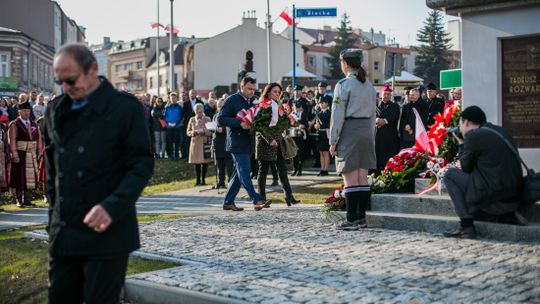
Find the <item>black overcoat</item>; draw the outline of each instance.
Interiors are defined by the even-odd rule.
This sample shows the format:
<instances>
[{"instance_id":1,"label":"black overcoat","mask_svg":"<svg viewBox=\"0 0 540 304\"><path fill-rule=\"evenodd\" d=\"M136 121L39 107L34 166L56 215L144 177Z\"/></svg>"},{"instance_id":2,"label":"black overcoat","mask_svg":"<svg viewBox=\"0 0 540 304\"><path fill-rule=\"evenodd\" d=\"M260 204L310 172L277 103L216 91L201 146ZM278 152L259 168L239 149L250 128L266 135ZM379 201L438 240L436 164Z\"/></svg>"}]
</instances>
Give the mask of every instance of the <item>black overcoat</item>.
<instances>
[{"instance_id":1,"label":"black overcoat","mask_svg":"<svg viewBox=\"0 0 540 304\"><path fill-rule=\"evenodd\" d=\"M149 132L142 106L131 94L116 91L105 78L100 77L101 84L98 89L88 96L89 104L76 112L71 109L73 102L69 96L64 94L53 100L46 109L45 119L46 191L49 203L49 250L52 255L71 256L114 256L126 254L140 247L135 203L152 175L154 163L150 145ZM107 230L101 233L96 232L83 223L83 219L89 210L98 203L111 215L112 223Z\"/></svg>"},{"instance_id":2,"label":"black overcoat","mask_svg":"<svg viewBox=\"0 0 540 304\"><path fill-rule=\"evenodd\" d=\"M397 127L400 114L400 107L392 101L385 104L381 103L377 109L379 119L386 119L387 123L384 126L376 128L375 146L377 162L377 170L383 170L389 158L395 156L399 151L399 140Z\"/></svg>"}]
</instances>

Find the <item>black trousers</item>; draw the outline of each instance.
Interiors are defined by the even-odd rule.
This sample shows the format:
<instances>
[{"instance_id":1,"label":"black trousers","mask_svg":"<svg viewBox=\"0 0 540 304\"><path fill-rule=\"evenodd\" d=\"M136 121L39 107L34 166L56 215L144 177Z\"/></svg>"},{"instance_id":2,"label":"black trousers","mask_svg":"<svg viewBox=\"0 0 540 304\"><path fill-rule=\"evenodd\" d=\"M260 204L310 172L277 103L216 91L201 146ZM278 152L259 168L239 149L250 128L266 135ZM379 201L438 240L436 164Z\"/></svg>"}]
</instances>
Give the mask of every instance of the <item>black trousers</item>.
<instances>
[{"instance_id":1,"label":"black trousers","mask_svg":"<svg viewBox=\"0 0 540 304\"><path fill-rule=\"evenodd\" d=\"M294 138L296 145L297 143L298 150L297 155L294 157L293 162L294 171L302 172L302 165L304 161L304 156L305 150L304 151L305 140L301 137L296 137Z\"/></svg>"},{"instance_id":2,"label":"black trousers","mask_svg":"<svg viewBox=\"0 0 540 304\"><path fill-rule=\"evenodd\" d=\"M218 179L217 186L225 188L226 187L225 178L225 173L227 173L227 182L229 181L234 169L233 162L231 158L216 158L216 166Z\"/></svg>"},{"instance_id":3,"label":"black trousers","mask_svg":"<svg viewBox=\"0 0 540 304\"><path fill-rule=\"evenodd\" d=\"M208 164L195 164L195 168L197 183L205 183L206 174L207 172Z\"/></svg>"},{"instance_id":4,"label":"black trousers","mask_svg":"<svg viewBox=\"0 0 540 304\"><path fill-rule=\"evenodd\" d=\"M120 294L124 283L128 259L128 255L113 257L69 257L49 256L49 279L50 285L48 293L48 299L50 304L63 303L109 304L115 304L119 303Z\"/></svg>"},{"instance_id":5,"label":"black trousers","mask_svg":"<svg viewBox=\"0 0 540 304\"><path fill-rule=\"evenodd\" d=\"M167 128L166 131L166 148L169 159L174 157L177 158L179 157L180 149L180 129L178 128Z\"/></svg>"},{"instance_id":6,"label":"black trousers","mask_svg":"<svg viewBox=\"0 0 540 304\"><path fill-rule=\"evenodd\" d=\"M268 170L271 165L271 163L275 163L280 181L283 187L284 192L286 198L292 198L292 191L288 177L287 167L285 161L282 156L280 150L278 150L278 156L275 162L272 161L258 160L259 170L257 178L258 183L259 193L263 198L266 198L266 194L265 189Z\"/></svg>"}]
</instances>

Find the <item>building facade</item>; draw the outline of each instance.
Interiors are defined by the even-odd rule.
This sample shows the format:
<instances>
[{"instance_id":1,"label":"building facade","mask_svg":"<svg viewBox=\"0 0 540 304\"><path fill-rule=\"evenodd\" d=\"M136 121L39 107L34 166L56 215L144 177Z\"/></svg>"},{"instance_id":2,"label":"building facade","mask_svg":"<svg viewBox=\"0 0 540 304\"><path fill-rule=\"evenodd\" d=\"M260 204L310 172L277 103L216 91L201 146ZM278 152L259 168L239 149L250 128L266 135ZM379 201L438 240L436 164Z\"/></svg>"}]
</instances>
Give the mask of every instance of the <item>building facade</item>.
<instances>
[{"instance_id":1,"label":"building facade","mask_svg":"<svg viewBox=\"0 0 540 304\"><path fill-rule=\"evenodd\" d=\"M430 8L443 10L448 14L461 17L462 81L464 106L477 105L485 111L488 121L502 126L511 133L518 145L521 156L528 165L536 170L540 170L540 101L540 40L540 1L527 1L473 0L467 1L427 0L426 3Z\"/></svg>"},{"instance_id":2,"label":"building facade","mask_svg":"<svg viewBox=\"0 0 540 304\"><path fill-rule=\"evenodd\" d=\"M49 0L2 0L0 3L0 25L4 27L16 30L22 32L43 44L52 47L55 51L63 44L74 42L85 42L85 29L79 25L65 14L57 2Z\"/></svg>"},{"instance_id":3,"label":"building facade","mask_svg":"<svg viewBox=\"0 0 540 304\"><path fill-rule=\"evenodd\" d=\"M104 76L110 80L109 67L110 62L109 57L109 53L113 45L109 37L103 37L103 43L95 45L89 46L90 50L94 53L98 66L98 75Z\"/></svg>"},{"instance_id":4,"label":"building facade","mask_svg":"<svg viewBox=\"0 0 540 304\"><path fill-rule=\"evenodd\" d=\"M0 96L16 96L22 92L26 92L33 90L50 95L54 94L53 64L53 60L55 52L51 46L46 45L19 31L0 27Z\"/></svg>"},{"instance_id":5,"label":"building facade","mask_svg":"<svg viewBox=\"0 0 540 304\"><path fill-rule=\"evenodd\" d=\"M228 86L238 82L238 74L246 61L246 54L249 50L253 55L253 68L256 73L259 84L271 81L279 81L286 74L292 70L292 41L272 32L270 39L271 51L271 79L268 79L267 66L267 56L266 29L260 28L255 17L242 18L242 24L236 27L210 38L186 44L185 56L184 83L185 89L211 90L218 86ZM301 45L297 43L296 60L299 66L303 66L304 53Z\"/></svg>"},{"instance_id":6,"label":"building facade","mask_svg":"<svg viewBox=\"0 0 540 304\"><path fill-rule=\"evenodd\" d=\"M155 55L151 60L147 68L146 87L146 92L153 95L160 96L168 93L168 80L170 68L170 62L169 47L161 48L157 61ZM176 87L182 92L183 59L184 44L180 43L175 45L174 52L174 76L176 83ZM158 73L158 63L159 65L159 76Z\"/></svg>"}]
</instances>

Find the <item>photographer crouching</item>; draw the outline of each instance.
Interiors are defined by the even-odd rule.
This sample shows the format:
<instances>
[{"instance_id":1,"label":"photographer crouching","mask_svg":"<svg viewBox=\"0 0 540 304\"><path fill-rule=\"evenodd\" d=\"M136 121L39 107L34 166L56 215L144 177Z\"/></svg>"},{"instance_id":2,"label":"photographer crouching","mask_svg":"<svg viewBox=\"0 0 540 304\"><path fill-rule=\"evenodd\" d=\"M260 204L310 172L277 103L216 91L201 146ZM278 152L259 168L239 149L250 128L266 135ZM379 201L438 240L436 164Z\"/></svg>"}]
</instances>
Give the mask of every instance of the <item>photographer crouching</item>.
<instances>
[{"instance_id":1,"label":"photographer crouching","mask_svg":"<svg viewBox=\"0 0 540 304\"><path fill-rule=\"evenodd\" d=\"M486 217L491 220L507 223L526 225L525 221L515 212L520 204L521 193L523 178L520 161L510 149L502 137L507 140L517 149L512 137L502 128L486 122L486 116L482 109L476 106L470 106L462 111L459 123L459 130L448 130L459 143L459 159L462 169L450 168L443 179L455 207L456 214L460 217L460 227L455 231L443 233L445 237L468 238L476 238L476 231L473 220L479 217Z\"/></svg>"}]
</instances>

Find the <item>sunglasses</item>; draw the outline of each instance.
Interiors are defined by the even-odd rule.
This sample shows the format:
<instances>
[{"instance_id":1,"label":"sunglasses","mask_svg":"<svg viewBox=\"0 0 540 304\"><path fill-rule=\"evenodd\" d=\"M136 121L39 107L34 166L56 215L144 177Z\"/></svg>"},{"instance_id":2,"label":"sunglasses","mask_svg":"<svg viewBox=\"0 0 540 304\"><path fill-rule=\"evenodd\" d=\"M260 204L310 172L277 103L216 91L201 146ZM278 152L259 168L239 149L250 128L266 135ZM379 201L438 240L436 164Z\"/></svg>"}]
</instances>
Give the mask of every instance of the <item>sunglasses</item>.
<instances>
[{"instance_id":1,"label":"sunglasses","mask_svg":"<svg viewBox=\"0 0 540 304\"><path fill-rule=\"evenodd\" d=\"M68 85L73 86L77 81L81 75L79 75L77 76L72 78L64 79L56 79L54 80L55 84L59 85L63 85L61 84L66 83Z\"/></svg>"}]
</instances>

